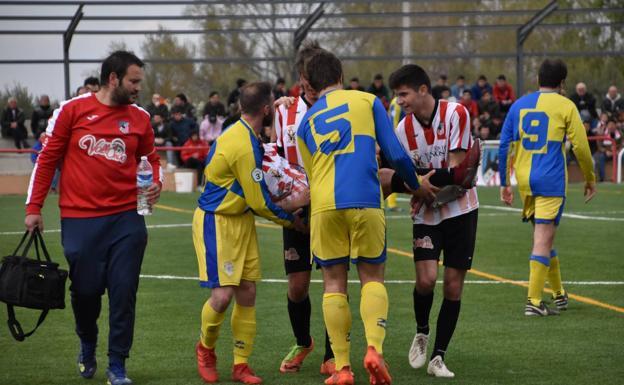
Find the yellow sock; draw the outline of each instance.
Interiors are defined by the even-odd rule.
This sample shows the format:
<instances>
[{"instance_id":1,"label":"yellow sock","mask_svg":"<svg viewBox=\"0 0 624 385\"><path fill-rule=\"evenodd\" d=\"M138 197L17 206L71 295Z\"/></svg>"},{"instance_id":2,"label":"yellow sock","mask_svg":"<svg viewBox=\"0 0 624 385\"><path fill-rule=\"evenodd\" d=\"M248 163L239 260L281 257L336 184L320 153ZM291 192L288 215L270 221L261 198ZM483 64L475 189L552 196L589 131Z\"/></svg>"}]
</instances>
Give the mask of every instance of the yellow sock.
<instances>
[{"instance_id":1,"label":"yellow sock","mask_svg":"<svg viewBox=\"0 0 624 385\"><path fill-rule=\"evenodd\" d=\"M248 307L235 304L232 312L231 319L232 334L234 341L234 365L248 362L248 359L251 354L256 333L256 311L255 306Z\"/></svg>"},{"instance_id":2,"label":"yellow sock","mask_svg":"<svg viewBox=\"0 0 624 385\"><path fill-rule=\"evenodd\" d=\"M382 354L382 347L386 332L386 324L388 313L388 298L385 286L379 282L369 282L362 287L361 292L360 313L364 325L366 340L368 346L373 346L379 354Z\"/></svg>"},{"instance_id":3,"label":"yellow sock","mask_svg":"<svg viewBox=\"0 0 624 385\"><path fill-rule=\"evenodd\" d=\"M396 193L391 193L387 198L387 207L391 209L396 207L397 205L396 201L397 195Z\"/></svg>"},{"instance_id":4,"label":"yellow sock","mask_svg":"<svg viewBox=\"0 0 624 385\"><path fill-rule=\"evenodd\" d=\"M565 293L562 283L559 260L555 250L553 249L551 252L550 264L548 274L548 279L550 286L554 293L554 296L559 296Z\"/></svg>"},{"instance_id":5,"label":"yellow sock","mask_svg":"<svg viewBox=\"0 0 624 385\"><path fill-rule=\"evenodd\" d=\"M324 319L333 352L335 357L336 369L339 370L346 366L350 366L350 331L352 322L350 308L345 294L337 293L326 293L323 297L323 311Z\"/></svg>"},{"instance_id":6,"label":"yellow sock","mask_svg":"<svg viewBox=\"0 0 624 385\"><path fill-rule=\"evenodd\" d=\"M530 269L529 284L528 297L533 305L538 306L542 300L542 295L550 263L550 257L531 255L530 260Z\"/></svg>"},{"instance_id":7,"label":"yellow sock","mask_svg":"<svg viewBox=\"0 0 624 385\"><path fill-rule=\"evenodd\" d=\"M213 309L208 300L205 303L202 309L201 318L201 331L200 340L203 346L211 349L215 347L221 325L224 319L225 313L218 313Z\"/></svg>"}]
</instances>

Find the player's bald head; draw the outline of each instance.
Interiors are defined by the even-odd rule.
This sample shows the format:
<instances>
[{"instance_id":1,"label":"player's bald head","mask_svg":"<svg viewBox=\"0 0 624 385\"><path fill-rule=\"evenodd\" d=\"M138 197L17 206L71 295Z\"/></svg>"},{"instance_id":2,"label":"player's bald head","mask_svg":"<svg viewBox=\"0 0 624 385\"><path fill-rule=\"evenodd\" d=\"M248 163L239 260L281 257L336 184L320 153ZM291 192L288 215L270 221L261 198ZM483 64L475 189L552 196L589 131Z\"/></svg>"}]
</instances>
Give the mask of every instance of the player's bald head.
<instances>
[{"instance_id":1,"label":"player's bald head","mask_svg":"<svg viewBox=\"0 0 624 385\"><path fill-rule=\"evenodd\" d=\"M241 89L241 93L239 99L242 114L256 115L261 112L264 107L271 104L272 92L272 86L267 82L254 82L246 85Z\"/></svg>"}]
</instances>

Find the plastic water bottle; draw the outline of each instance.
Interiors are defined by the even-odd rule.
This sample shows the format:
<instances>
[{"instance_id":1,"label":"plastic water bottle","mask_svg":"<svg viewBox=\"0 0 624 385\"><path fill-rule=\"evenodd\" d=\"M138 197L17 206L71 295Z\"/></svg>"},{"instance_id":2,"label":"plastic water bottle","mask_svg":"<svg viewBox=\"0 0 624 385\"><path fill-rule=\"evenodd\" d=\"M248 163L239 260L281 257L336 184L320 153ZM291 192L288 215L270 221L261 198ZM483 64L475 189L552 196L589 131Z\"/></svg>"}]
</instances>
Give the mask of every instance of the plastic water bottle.
<instances>
[{"instance_id":1,"label":"plastic water bottle","mask_svg":"<svg viewBox=\"0 0 624 385\"><path fill-rule=\"evenodd\" d=\"M153 183L153 170L151 165L148 161L146 156L142 156L139 164L137 168L137 213L144 216L152 214L152 208L148 202L146 191Z\"/></svg>"}]
</instances>

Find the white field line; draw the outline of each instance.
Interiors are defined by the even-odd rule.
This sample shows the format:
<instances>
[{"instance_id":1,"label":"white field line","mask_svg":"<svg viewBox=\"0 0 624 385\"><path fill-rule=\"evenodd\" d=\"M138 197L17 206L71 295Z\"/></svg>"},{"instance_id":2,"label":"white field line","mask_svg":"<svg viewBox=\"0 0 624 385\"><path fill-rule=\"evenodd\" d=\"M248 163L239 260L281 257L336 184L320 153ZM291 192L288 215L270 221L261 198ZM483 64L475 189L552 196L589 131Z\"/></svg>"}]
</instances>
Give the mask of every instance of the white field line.
<instances>
[{"instance_id":1,"label":"white field line","mask_svg":"<svg viewBox=\"0 0 624 385\"><path fill-rule=\"evenodd\" d=\"M624 285L624 281L564 281L563 284L576 285L592 285L601 286ZM198 277L166 275L153 275L141 274L141 278L161 280L197 280ZM498 284L521 283L527 284L529 281L511 281L513 280L505 281L479 280L466 280L465 284L482 284L487 285L492 284L496 285ZM390 284L414 284L414 280L386 280L385 283ZM288 279L275 279L267 278L260 281L266 283L287 283ZM311 283L321 283L324 281L317 279L312 279ZM347 282L354 284L360 282L357 280L350 280ZM436 283L444 283L441 280Z\"/></svg>"}]
</instances>

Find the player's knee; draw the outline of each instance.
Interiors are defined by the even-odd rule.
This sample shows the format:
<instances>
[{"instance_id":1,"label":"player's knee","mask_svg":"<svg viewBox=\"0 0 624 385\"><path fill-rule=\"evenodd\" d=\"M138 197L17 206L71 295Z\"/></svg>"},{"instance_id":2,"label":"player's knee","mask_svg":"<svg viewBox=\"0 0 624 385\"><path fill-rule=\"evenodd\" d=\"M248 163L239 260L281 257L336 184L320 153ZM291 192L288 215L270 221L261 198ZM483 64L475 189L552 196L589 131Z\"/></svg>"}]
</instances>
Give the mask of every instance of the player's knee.
<instances>
[{"instance_id":1,"label":"player's knee","mask_svg":"<svg viewBox=\"0 0 624 385\"><path fill-rule=\"evenodd\" d=\"M435 287L436 281L436 277L422 276L424 277L419 277L416 282L416 290L421 294L427 294L433 291Z\"/></svg>"},{"instance_id":2,"label":"player's knee","mask_svg":"<svg viewBox=\"0 0 624 385\"><path fill-rule=\"evenodd\" d=\"M295 302L299 302L304 300L308 295L308 289L307 285L290 285L289 283L288 293L288 297L291 301Z\"/></svg>"},{"instance_id":3,"label":"player's knee","mask_svg":"<svg viewBox=\"0 0 624 385\"><path fill-rule=\"evenodd\" d=\"M233 296L233 290L217 290L213 289L210 299L210 304L216 312L221 313L225 311L229 305ZM224 287L220 289L225 289Z\"/></svg>"},{"instance_id":4,"label":"player's knee","mask_svg":"<svg viewBox=\"0 0 624 385\"><path fill-rule=\"evenodd\" d=\"M453 281L444 281L444 297L450 300L456 301L461 299L462 289L463 291L463 285L461 281L451 280Z\"/></svg>"}]
</instances>

